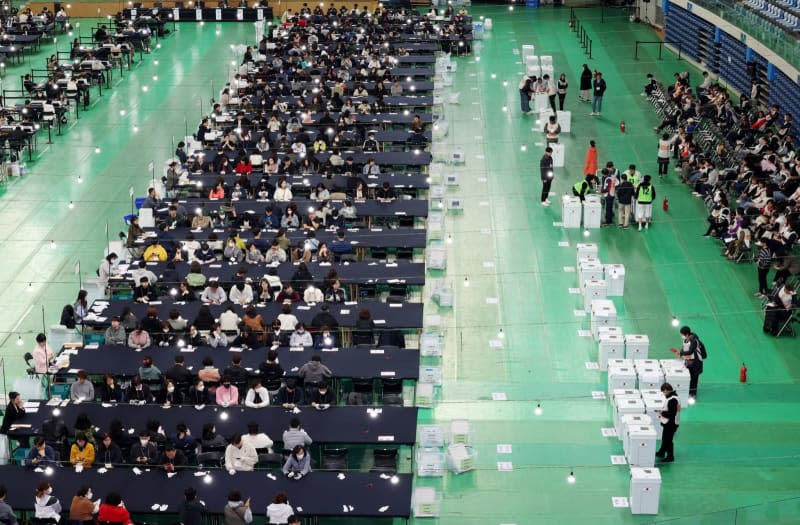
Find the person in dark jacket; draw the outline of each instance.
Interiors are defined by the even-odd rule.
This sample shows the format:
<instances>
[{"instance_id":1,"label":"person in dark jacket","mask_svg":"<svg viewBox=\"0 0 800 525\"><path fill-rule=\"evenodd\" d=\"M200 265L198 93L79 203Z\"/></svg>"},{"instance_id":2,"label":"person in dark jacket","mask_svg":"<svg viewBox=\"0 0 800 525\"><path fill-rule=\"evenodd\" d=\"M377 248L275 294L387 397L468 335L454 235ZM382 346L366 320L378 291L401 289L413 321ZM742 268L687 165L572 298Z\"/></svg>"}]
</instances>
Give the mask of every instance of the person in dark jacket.
<instances>
[{"instance_id":1,"label":"person in dark jacket","mask_svg":"<svg viewBox=\"0 0 800 525\"><path fill-rule=\"evenodd\" d=\"M113 440L109 433L104 433L95 455L95 463L101 465L116 465L123 464L124 462L123 454L121 448Z\"/></svg>"},{"instance_id":2,"label":"person in dark jacket","mask_svg":"<svg viewBox=\"0 0 800 525\"><path fill-rule=\"evenodd\" d=\"M179 518L179 522L183 525L203 525L204 521L203 516L205 512L205 507L200 502L196 500L196 491L193 487L189 487L184 491L185 501L181 503L178 510Z\"/></svg>"},{"instance_id":3,"label":"person in dark jacket","mask_svg":"<svg viewBox=\"0 0 800 525\"><path fill-rule=\"evenodd\" d=\"M365 344L374 345L374 323L371 317L371 313L367 308L361 309L353 331L352 338L353 345Z\"/></svg>"},{"instance_id":4,"label":"person in dark jacket","mask_svg":"<svg viewBox=\"0 0 800 525\"><path fill-rule=\"evenodd\" d=\"M13 391L8 394L9 402L5 410L2 425L0 428L0 434L6 434L14 423L24 418L25 414L24 403L19 393Z\"/></svg>"},{"instance_id":5,"label":"person in dark jacket","mask_svg":"<svg viewBox=\"0 0 800 525\"><path fill-rule=\"evenodd\" d=\"M660 387L665 396L664 410L660 412L660 419L663 430L661 446L655 455L663 460L663 462L674 462L674 445L673 440L680 423L680 402L677 395L670 383L665 383Z\"/></svg>"},{"instance_id":6,"label":"person in dark jacket","mask_svg":"<svg viewBox=\"0 0 800 525\"><path fill-rule=\"evenodd\" d=\"M628 229L631 213L632 200L635 190L634 186L628 179L627 174L622 174L620 183L616 189L616 198L618 205L618 225L624 229Z\"/></svg>"},{"instance_id":7,"label":"person in dark jacket","mask_svg":"<svg viewBox=\"0 0 800 525\"><path fill-rule=\"evenodd\" d=\"M554 165L552 156L553 150L549 145L545 150L544 154L540 160L540 177L542 181L541 204L546 207L550 206L551 202L549 199L550 188L554 177L554 173L553 169Z\"/></svg>"}]
</instances>

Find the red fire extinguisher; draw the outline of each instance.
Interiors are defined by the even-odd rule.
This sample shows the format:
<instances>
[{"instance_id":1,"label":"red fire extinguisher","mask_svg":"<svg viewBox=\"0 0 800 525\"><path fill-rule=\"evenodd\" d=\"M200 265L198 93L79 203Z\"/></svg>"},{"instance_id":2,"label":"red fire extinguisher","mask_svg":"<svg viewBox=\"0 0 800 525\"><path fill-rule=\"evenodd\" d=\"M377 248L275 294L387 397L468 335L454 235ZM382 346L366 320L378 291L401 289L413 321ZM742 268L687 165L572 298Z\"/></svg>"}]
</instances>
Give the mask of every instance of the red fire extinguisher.
<instances>
[{"instance_id":1,"label":"red fire extinguisher","mask_svg":"<svg viewBox=\"0 0 800 525\"><path fill-rule=\"evenodd\" d=\"M621 132L624 133L626 132L626 124L624 120L623 119L620 123L619 127Z\"/></svg>"},{"instance_id":2,"label":"red fire extinguisher","mask_svg":"<svg viewBox=\"0 0 800 525\"><path fill-rule=\"evenodd\" d=\"M665 196L662 203L662 208L664 212L668 212L669 210L669 202L667 197Z\"/></svg>"},{"instance_id":3,"label":"red fire extinguisher","mask_svg":"<svg viewBox=\"0 0 800 525\"><path fill-rule=\"evenodd\" d=\"M740 373L739 380L742 384L747 382L747 368L745 364L743 363L741 368L740 369Z\"/></svg>"}]
</instances>

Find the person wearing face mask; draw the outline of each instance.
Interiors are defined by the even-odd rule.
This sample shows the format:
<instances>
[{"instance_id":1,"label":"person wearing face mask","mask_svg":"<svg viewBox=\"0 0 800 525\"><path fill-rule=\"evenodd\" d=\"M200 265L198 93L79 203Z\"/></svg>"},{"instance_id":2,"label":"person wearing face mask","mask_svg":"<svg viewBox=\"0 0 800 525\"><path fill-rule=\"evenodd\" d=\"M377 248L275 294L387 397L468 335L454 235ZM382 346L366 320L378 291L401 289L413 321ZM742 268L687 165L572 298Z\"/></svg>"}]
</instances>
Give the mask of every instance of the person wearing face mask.
<instances>
[{"instance_id":1,"label":"person wearing face mask","mask_svg":"<svg viewBox=\"0 0 800 525\"><path fill-rule=\"evenodd\" d=\"M239 392L237 387L231 384L231 378L226 376L222 380L222 385L216 389L215 395L217 404L226 407L239 404Z\"/></svg>"},{"instance_id":2,"label":"person wearing face mask","mask_svg":"<svg viewBox=\"0 0 800 525\"><path fill-rule=\"evenodd\" d=\"M189 393L186 399L186 403L195 405L196 406L203 406L211 403L211 397L202 380L198 379L193 387L189 389Z\"/></svg>"},{"instance_id":3,"label":"person wearing face mask","mask_svg":"<svg viewBox=\"0 0 800 525\"><path fill-rule=\"evenodd\" d=\"M139 441L131 446L129 462L138 465L153 465L157 464L158 456L158 451L156 445L151 442L149 433L145 430L142 430L139 435Z\"/></svg>"},{"instance_id":4,"label":"person wearing face mask","mask_svg":"<svg viewBox=\"0 0 800 525\"><path fill-rule=\"evenodd\" d=\"M255 449L251 445L243 442L241 434L237 434L232 437L231 442L226 448L225 453L225 467L229 472L240 471L252 471L255 465L258 461L258 455Z\"/></svg>"},{"instance_id":5,"label":"person wearing face mask","mask_svg":"<svg viewBox=\"0 0 800 525\"><path fill-rule=\"evenodd\" d=\"M311 398L311 406L318 409L323 410L328 408L333 404L335 404L335 397L334 392L330 389L325 381L321 381L313 392Z\"/></svg>"},{"instance_id":6,"label":"person wearing face mask","mask_svg":"<svg viewBox=\"0 0 800 525\"><path fill-rule=\"evenodd\" d=\"M163 397L163 404L167 406L178 405L183 404L183 396L181 392L176 389L174 381L170 379L167 379L165 387Z\"/></svg>"},{"instance_id":7,"label":"person wearing face mask","mask_svg":"<svg viewBox=\"0 0 800 525\"><path fill-rule=\"evenodd\" d=\"M277 403L287 410L293 410L304 403L303 389L298 387L295 378L290 378L286 380L286 384L279 390L276 397Z\"/></svg>"},{"instance_id":8,"label":"person wearing face mask","mask_svg":"<svg viewBox=\"0 0 800 525\"><path fill-rule=\"evenodd\" d=\"M49 482L43 481L38 484L37 489L35 494L34 507L35 512L34 517L37 519L58 523L61 518L61 512L62 508L59 500L53 495L53 489Z\"/></svg>"},{"instance_id":9,"label":"person wearing face mask","mask_svg":"<svg viewBox=\"0 0 800 525\"><path fill-rule=\"evenodd\" d=\"M70 522L76 525L87 523L92 523L94 519L94 515L99 509L99 502L96 506L92 501L93 494L90 487L82 484L79 488L71 503L69 517Z\"/></svg>"},{"instance_id":10,"label":"person wearing face mask","mask_svg":"<svg viewBox=\"0 0 800 525\"><path fill-rule=\"evenodd\" d=\"M302 445L297 445L292 449L292 453L287 459L282 469L284 474L288 477L298 480L311 471L310 458L306 453L305 447Z\"/></svg>"},{"instance_id":11,"label":"person wearing face mask","mask_svg":"<svg viewBox=\"0 0 800 525\"><path fill-rule=\"evenodd\" d=\"M313 345L312 335L307 331L306 331L304 323L300 322L295 326L295 331L291 334L289 343L290 347L296 348L299 347L309 347Z\"/></svg>"}]
</instances>

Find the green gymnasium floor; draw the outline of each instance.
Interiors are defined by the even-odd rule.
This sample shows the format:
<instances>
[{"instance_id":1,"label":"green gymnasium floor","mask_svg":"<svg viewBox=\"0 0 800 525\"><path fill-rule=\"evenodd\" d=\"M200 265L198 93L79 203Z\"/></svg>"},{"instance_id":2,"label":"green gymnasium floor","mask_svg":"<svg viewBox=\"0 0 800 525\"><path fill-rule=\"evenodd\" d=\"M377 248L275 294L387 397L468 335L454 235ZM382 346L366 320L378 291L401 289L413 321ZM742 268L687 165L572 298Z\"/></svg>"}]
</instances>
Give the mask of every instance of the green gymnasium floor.
<instances>
[{"instance_id":1,"label":"green gymnasium floor","mask_svg":"<svg viewBox=\"0 0 800 525\"><path fill-rule=\"evenodd\" d=\"M435 410L422 410L421 423L445 423L454 418L469 418L474 426L478 468L474 472L420 480L417 484L436 486L443 495L441 518L412 521L445 525L622 523L739 524L800 522L799 453L800 363L797 338L774 339L762 336L753 265L735 265L720 257L717 244L700 236L705 226L704 207L670 176L655 185L670 201L670 213L655 210L655 225L648 231L608 229L592 232L589 240L599 243L602 261L626 264L626 297L615 299L626 332L649 334L654 358L668 358L679 337L670 323L673 314L700 333L709 351L698 404L684 410L676 442L676 462L662 469L663 485L659 516L632 516L628 510L612 508L611 497L628 495L628 467L610 465L610 455L622 453L618 440L601 437L600 429L612 423L607 401L592 400L591 390L605 390L605 376L584 366L597 358L594 343L577 335L589 322L573 316L579 297L567 294L576 277L562 268L575 262L574 244L585 239L580 233L552 227L560 218L560 207L540 208L538 162L544 146L533 117L519 115L520 45L534 43L538 54L553 54L556 72L566 71L572 86L566 108L573 111L573 134L566 138L567 167L558 170L553 190L558 198L579 178L589 138L597 140L601 162L636 163L643 172L655 172L655 115L639 91L648 70L663 80L690 66L669 56L657 62L655 46L642 51L638 62L633 59L633 41L656 39L653 32L622 17L601 19L599 10L578 10L594 43L590 67L602 70L609 85L602 118L588 117L589 107L577 101L577 75L586 59L567 24L569 9L476 7L472 13L492 17L495 26L477 46L475 56L459 59L454 91L460 92L460 104L445 107L451 131L444 146L462 146L468 155L465 167L447 168L460 174L460 186L448 192L465 198L465 212L448 214L446 228L452 236L446 273L429 275L450 282L457 292L455 308L440 310L447 328L443 384ZM109 92L31 166L32 175L11 182L0 199L0 232L5 263L0 269L2 353L8 387L23 371L22 355L42 326L42 304L47 325L57 322L62 304L73 301L78 285L73 266L80 257L85 277L93 274L102 253L106 219L112 236L123 228L122 216L130 211L129 185L142 194L149 180L148 161L160 165L184 131L184 117L192 132L213 91L224 81L224 64L233 59L228 45L254 37L251 24L186 24ZM30 65L8 70L3 84L14 82ZM747 362L751 383L738 384L740 363ZM497 461L512 461L514 471L498 472ZM496 444L512 444L511 455L497 454ZM503 348L489 347L502 326ZM52 44L33 58L42 64ZM492 401L492 393L505 393L509 401ZM628 132L621 135L618 121L626 120ZM565 483L571 469L578 482ZM430 299L428 313L440 311ZM538 402L543 415L533 414Z\"/></svg>"}]
</instances>

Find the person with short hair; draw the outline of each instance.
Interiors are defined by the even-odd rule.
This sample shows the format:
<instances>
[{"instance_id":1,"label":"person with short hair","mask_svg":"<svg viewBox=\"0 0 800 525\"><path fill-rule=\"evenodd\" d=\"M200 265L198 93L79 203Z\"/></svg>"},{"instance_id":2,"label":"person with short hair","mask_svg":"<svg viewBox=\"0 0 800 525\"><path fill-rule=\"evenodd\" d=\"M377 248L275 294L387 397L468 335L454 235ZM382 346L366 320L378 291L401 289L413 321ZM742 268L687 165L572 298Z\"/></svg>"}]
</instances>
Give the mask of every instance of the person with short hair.
<instances>
[{"instance_id":1,"label":"person with short hair","mask_svg":"<svg viewBox=\"0 0 800 525\"><path fill-rule=\"evenodd\" d=\"M70 462L73 466L80 465L85 468L91 468L95 460L95 450L94 446L87 438L86 434L82 432L77 432L75 438L75 443L72 444L70 451Z\"/></svg>"},{"instance_id":2,"label":"person with short hair","mask_svg":"<svg viewBox=\"0 0 800 525\"><path fill-rule=\"evenodd\" d=\"M17 519L13 509L5 500L7 494L7 490L5 485L0 485L0 523L7 525L18 525Z\"/></svg>"},{"instance_id":3,"label":"person with short hair","mask_svg":"<svg viewBox=\"0 0 800 525\"><path fill-rule=\"evenodd\" d=\"M288 497L286 493L281 491L276 493L271 503L267 506L266 515L269 524L288 524L289 517L295 513L288 501Z\"/></svg>"},{"instance_id":4,"label":"person with short hair","mask_svg":"<svg viewBox=\"0 0 800 525\"><path fill-rule=\"evenodd\" d=\"M545 150L544 154L540 160L540 176L542 183L541 199L540 199L542 206L548 207L552 203L549 199L550 188L552 184L554 176L553 166L554 168L553 153L553 149L548 146Z\"/></svg>"},{"instance_id":5,"label":"person with short hair","mask_svg":"<svg viewBox=\"0 0 800 525\"><path fill-rule=\"evenodd\" d=\"M307 474L311 472L310 457L307 453L304 445L296 445L287 459L282 469L284 474L291 478L298 480Z\"/></svg>"},{"instance_id":6,"label":"person with short hair","mask_svg":"<svg viewBox=\"0 0 800 525\"><path fill-rule=\"evenodd\" d=\"M677 395L670 383L664 383L661 387L661 391L665 396L665 400L663 409L660 413L659 418L663 429L661 445L659 449L655 454L657 457L661 458L663 462L674 462L674 436L680 424L680 402Z\"/></svg>"},{"instance_id":7,"label":"person with short hair","mask_svg":"<svg viewBox=\"0 0 800 525\"><path fill-rule=\"evenodd\" d=\"M72 500L69 515L69 519L73 524L88 523L92 523L94 519L94 515L99 509L99 504L97 508L91 500L93 495L91 489L88 485L81 485Z\"/></svg>"},{"instance_id":8,"label":"person with short hair","mask_svg":"<svg viewBox=\"0 0 800 525\"><path fill-rule=\"evenodd\" d=\"M250 497L246 501L242 501L242 497L239 491L231 491L228 495L228 501L223 510L225 525L247 525L253 521L252 511L250 507Z\"/></svg>"},{"instance_id":9,"label":"person with short hair","mask_svg":"<svg viewBox=\"0 0 800 525\"><path fill-rule=\"evenodd\" d=\"M98 522L119 523L123 525L133 525L129 512L125 507L121 497L117 492L109 492L106 496L105 501L101 503L97 517Z\"/></svg>"},{"instance_id":10,"label":"person with short hair","mask_svg":"<svg viewBox=\"0 0 800 525\"><path fill-rule=\"evenodd\" d=\"M34 441L34 445L28 452L22 463L26 466L33 467L50 466L54 466L56 461L55 452L51 446L46 444L44 436L37 436Z\"/></svg>"},{"instance_id":11,"label":"person with short hair","mask_svg":"<svg viewBox=\"0 0 800 525\"><path fill-rule=\"evenodd\" d=\"M656 197L656 191L654 187L651 183L651 179L650 175L644 175L642 182L636 187L634 195L636 199L636 211L635 215L638 223L638 230L641 232L643 224L645 229L649 228L649 225L652 221L652 205Z\"/></svg>"},{"instance_id":12,"label":"person with short hair","mask_svg":"<svg viewBox=\"0 0 800 525\"><path fill-rule=\"evenodd\" d=\"M294 449L295 446L300 445L308 446L312 444L312 440L308 433L303 429L301 427L300 418L294 417L290 421L290 428L284 431L282 437L284 448L289 450Z\"/></svg>"},{"instance_id":13,"label":"person with short hair","mask_svg":"<svg viewBox=\"0 0 800 525\"><path fill-rule=\"evenodd\" d=\"M125 329L121 324L121 320L117 315L111 319L111 325L106 330L104 335L105 337L105 345L122 345L126 344L127 340Z\"/></svg>"},{"instance_id":14,"label":"person with short hair","mask_svg":"<svg viewBox=\"0 0 800 525\"><path fill-rule=\"evenodd\" d=\"M37 343L32 352L34 363L35 374L47 374L50 363L54 361L55 356L47 341L45 334L39 333L36 337L36 343Z\"/></svg>"},{"instance_id":15,"label":"person with short hair","mask_svg":"<svg viewBox=\"0 0 800 525\"><path fill-rule=\"evenodd\" d=\"M273 442L268 435L260 431L258 422L252 421L247 424L248 429L248 433L242 436L242 440L246 443L250 444L255 450L266 449L271 453L272 451Z\"/></svg>"},{"instance_id":16,"label":"person with short hair","mask_svg":"<svg viewBox=\"0 0 800 525\"><path fill-rule=\"evenodd\" d=\"M226 447L225 454L225 467L229 472L242 471L252 471L258 460L258 455L255 449L249 444L243 441L241 434L236 434L231 439L230 444Z\"/></svg>"},{"instance_id":17,"label":"person with short hair","mask_svg":"<svg viewBox=\"0 0 800 525\"><path fill-rule=\"evenodd\" d=\"M185 488L184 495L185 499L180 505L178 510L179 522L183 525L203 525L204 523L203 515L205 511L205 505L196 500L197 491L192 487Z\"/></svg>"}]
</instances>

